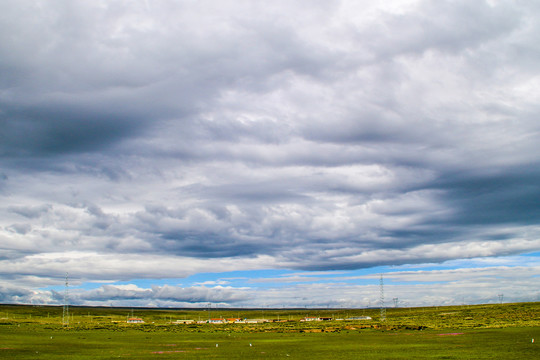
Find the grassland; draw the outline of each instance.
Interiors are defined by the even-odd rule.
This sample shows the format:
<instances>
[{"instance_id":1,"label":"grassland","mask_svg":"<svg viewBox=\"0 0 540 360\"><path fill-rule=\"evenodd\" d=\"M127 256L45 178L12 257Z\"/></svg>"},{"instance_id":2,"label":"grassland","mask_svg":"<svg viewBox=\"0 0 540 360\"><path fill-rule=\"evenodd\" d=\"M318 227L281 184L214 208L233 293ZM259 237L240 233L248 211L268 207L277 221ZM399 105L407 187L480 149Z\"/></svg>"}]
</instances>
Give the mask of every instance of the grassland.
<instances>
[{"instance_id":1,"label":"grassland","mask_svg":"<svg viewBox=\"0 0 540 360\"><path fill-rule=\"evenodd\" d=\"M387 309L387 321L379 321L379 309L332 309L270 310L212 309L210 313L200 310L137 309L71 307L69 325L62 324L62 307L12 306L0 306L0 358L11 359L210 359L408 359L540 359L540 303L520 303L516 304ZM171 324L177 319L204 320L210 318L262 318L280 321L257 324ZM370 316L374 320L305 322L298 321L307 316L327 317L342 319L357 316ZM133 315L145 319L145 324L126 324L126 318Z\"/></svg>"}]
</instances>

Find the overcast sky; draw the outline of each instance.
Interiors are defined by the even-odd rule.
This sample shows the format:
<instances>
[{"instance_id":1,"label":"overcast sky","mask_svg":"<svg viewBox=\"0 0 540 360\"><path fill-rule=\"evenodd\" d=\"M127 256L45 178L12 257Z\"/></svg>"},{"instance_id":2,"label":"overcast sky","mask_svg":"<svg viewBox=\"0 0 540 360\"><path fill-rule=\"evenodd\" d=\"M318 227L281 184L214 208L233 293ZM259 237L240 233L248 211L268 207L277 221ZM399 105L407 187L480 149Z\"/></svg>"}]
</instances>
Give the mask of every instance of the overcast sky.
<instances>
[{"instance_id":1,"label":"overcast sky","mask_svg":"<svg viewBox=\"0 0 540 360\"><path fill-rule=\"evenodd\" d=\"M69 273L72 303L94 305L207 306L367 306L379 300L379 274L385 274L388 296L403 299L403 305L494 302L502 292L509 301L539 301L540 261L540 4L534 1L506 0L285 1L227 0L5 0L0 3L0 302L61 304L65 273Z\"/></svg>"}]
</instances>

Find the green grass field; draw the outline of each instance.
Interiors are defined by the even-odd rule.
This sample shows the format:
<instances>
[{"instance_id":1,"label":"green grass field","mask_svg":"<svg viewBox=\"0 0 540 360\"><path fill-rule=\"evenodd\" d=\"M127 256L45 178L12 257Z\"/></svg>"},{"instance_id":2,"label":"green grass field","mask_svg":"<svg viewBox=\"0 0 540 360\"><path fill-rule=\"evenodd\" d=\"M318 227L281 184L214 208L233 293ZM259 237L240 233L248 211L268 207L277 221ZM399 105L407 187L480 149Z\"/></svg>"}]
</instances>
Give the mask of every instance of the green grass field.
<instances>
[{"instance_id":1,"label":"green grass field","mask_svg":"<svg viewBox=\"0 0 540 360\"><path fill-rule=\"evenodd\" d=\"M403 309L388 309L386 322L377 321L378 310L240 310L212 309L211 316L279 319L288 321L262 324L202 324L180 325L171 324L171 320L208 318L208 312L197 310L134 309L134 315L144 319L146 324L125 324L131 309L106 308L71 308L70 326L62 326L62 307L0 306L0 359L9 359L258 359L478 359L539 359L540 353L537 341L540 341L540 303L515 304ZM344 321L302 322L296 321L307 315L339 318L364 315L373 317L372 321Z\"/></svg>"}]
</instances>

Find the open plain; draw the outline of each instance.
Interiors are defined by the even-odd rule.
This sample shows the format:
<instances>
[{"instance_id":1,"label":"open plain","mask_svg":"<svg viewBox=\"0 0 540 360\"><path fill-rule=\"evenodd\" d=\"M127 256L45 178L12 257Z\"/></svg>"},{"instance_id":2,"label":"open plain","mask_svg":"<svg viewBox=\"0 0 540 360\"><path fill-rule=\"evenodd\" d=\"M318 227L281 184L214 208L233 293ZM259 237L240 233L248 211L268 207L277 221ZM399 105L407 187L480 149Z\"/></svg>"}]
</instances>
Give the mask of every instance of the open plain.
<instances>
[{"instance_id":1,"label":"open plain","mask_svg":"<svg viewBox=\"0 0 540 360\"><path fill-rule=\"evenodd\" d=\"M62 307L0 305L0 358L11 359L234 359L447 359L537 359L540 355L538 344L540 337L540 302L510 304L414 308L387 308L385 321L380 321L380 309L209 309L150 309L70 307L67 317ZM145 322L128 325L127 320L135 317ZM246 319L267 320L260 323L245 323ZM223 319L223 323L207 323L209 319Z\"/></svg>"}]
</instances>

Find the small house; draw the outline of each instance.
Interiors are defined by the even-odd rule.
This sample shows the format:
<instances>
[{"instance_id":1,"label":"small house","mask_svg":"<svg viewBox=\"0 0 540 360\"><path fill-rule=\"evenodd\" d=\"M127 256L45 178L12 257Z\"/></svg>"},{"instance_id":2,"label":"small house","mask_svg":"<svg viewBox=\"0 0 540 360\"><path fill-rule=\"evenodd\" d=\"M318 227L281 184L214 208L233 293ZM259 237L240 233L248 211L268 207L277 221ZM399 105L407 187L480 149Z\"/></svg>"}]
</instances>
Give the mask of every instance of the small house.
<instances>
[{"instance_id":1,"label":"small house","mask_svg":"<svg viewBox=\"0 0 540 360\"><path fill-rule=\"evenodd\" d=\"M132 317L127 319L127 323L136 324L144 323L144 320L140 318L136 318Z\"/></svg>"},{"instance_id":2,"label":"small house","mask_svg":"<svg viewBox=\"0 0 540 360\"><path fill-rule=\"evenodd\" d=\"M346 319L348 320L371 320L373 319L369 316L358 316L356 317L350 317Z\"/></svg>"},{"instance_id":3,"label":"small house","mask_svg":"<svg viewBox=\"0 0 540 360\"><path fill-rule=\"evenodd\" d=\"M249 324L264 323L269 322L269 320L267 319L246 319L242 322Z\"/></svg>"},{"instance_id":4,"label":"small house","mask_svg":"<svg viewBox=\"0 0 540 360\"><path fill-rule=\"evenodd\" d=\"M303 318L299 321L304 322L315 321L319 321L321 320L317 317L307 317Z\"/></svg>"}]
</instances>

